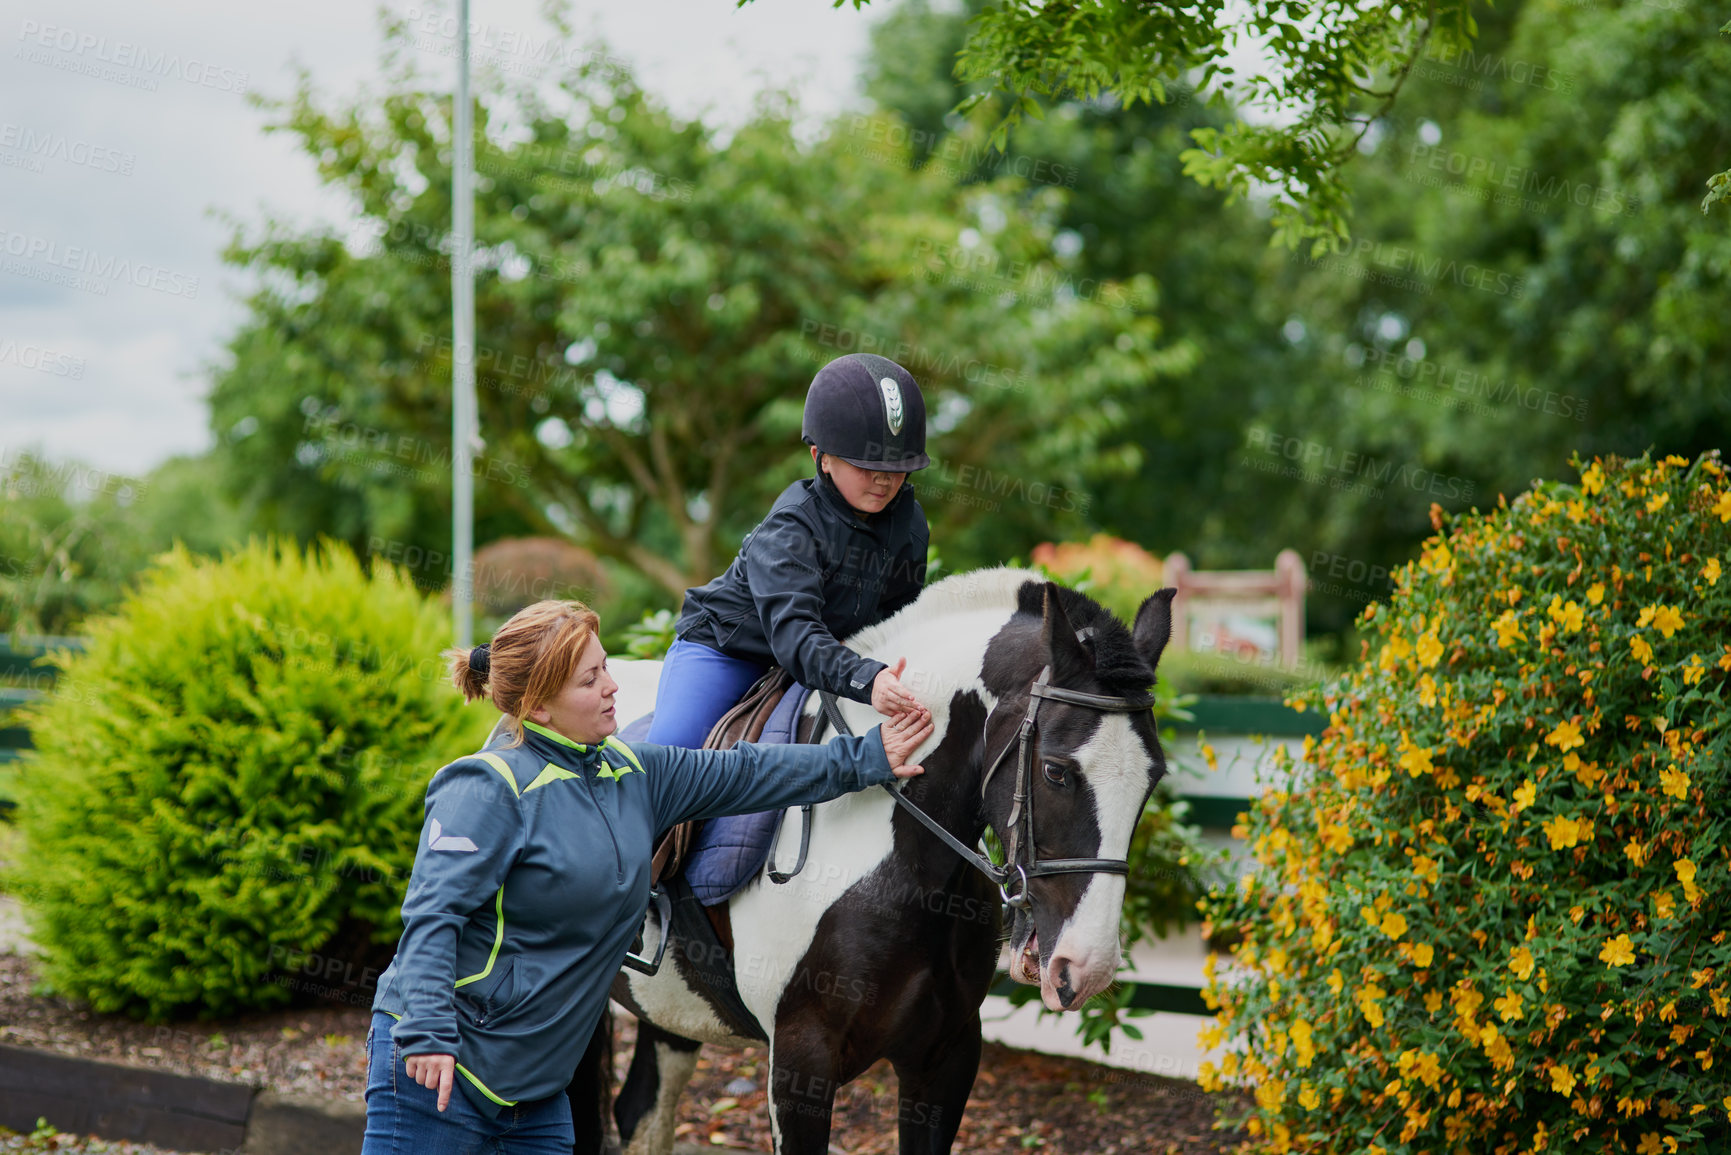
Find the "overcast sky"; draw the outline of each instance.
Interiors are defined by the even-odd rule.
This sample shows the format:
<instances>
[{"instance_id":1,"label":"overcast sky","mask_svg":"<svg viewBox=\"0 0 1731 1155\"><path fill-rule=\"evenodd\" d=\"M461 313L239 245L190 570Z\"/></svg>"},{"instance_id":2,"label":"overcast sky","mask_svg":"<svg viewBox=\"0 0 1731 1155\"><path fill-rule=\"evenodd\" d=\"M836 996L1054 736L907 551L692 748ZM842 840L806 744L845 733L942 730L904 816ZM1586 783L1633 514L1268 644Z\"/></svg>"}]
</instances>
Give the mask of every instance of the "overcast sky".
<instances>
[{"instance_id":1,"label":"overcast sky","mask_svg":"<svg viewBox=\"0 0 1731 1155\"><path fill-rule=\"evenodd\" d=\"M122 472L142 472L177 453L200 452L211 444L203 401L212 365L243 314L236 296L246 283L218 257L230 231L225 215L254 225L270 213L304 223L346 220L344 203L320 190L309 162L283 137L263 134L264 114L247 104L245 92L286 96L297 63L333 98L374 87L381 39L376 11L350 0L244 5L197 0L143 4L108 0L22 0L1 17L0 100L0 463L29 448ZM645 86L683 114L735 121L764 86L797 86L805 113L819 118L858 102L856 79L874 12L832 8L828 0L757 0L740 10L729 0L580 0L574 20L636 66ZM472 0L477 64L489 58L520 70L536 66L520 53L527 37L545 39L534 0ZM428 70L453 77L451 4L393 2L386 7L410 20Z\"/></svg>"}]
</instances>

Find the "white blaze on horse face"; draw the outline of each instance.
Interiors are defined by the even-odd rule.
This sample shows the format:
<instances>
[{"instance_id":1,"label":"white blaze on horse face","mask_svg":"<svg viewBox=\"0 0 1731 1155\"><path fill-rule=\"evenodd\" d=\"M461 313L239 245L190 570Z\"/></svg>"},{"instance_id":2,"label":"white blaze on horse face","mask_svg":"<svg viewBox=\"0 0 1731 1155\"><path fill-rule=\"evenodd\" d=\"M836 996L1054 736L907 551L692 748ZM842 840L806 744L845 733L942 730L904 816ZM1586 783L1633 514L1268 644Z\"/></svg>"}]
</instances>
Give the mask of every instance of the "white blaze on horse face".
<instances>
[{"instance_id":1,"label":"white blaze on horse face","mask_svg":"<svg viewBox=\"0 0 1731 1155\"><path fill-rule=\"evenodd\" d=\"M1076 908L1061 930L1039 981L1044 1004L1053 1011L1072 1009L1109 986L1120 961L1120 920L1127 880L1122 875L1098 873L1092 875ZM1125 859L1154 766L1141 739L1137 735L1127 715L1103 714L1099 728L1074 754L1093 796L1101 845L1095 853L1065 856ZM1056 989L1060 968L1067 965L1069 984L1076 995L1068 1009L1060 1002Z\"/></svg>"}]
</instances>

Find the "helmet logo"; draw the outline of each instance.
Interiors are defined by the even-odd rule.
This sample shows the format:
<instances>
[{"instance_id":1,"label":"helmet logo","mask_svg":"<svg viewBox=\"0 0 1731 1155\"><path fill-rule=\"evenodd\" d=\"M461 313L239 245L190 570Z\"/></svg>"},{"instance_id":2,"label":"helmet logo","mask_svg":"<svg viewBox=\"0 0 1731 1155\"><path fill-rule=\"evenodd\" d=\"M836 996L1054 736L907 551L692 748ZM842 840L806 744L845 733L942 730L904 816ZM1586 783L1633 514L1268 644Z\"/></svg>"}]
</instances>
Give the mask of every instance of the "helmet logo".
<instances>
[{"instance_id":1,"label":"helmet logo","mask_svg":"<svg viewBox=\"0 0 1731 1155\"><path fill-rule=\"evenodd\" d=\"M880 379L879 384L884 397L888 426L891 434L899 434L902 428L904 415L903 403L898 384L893 378L885 377Z\"/></svg>"}]
</instances>

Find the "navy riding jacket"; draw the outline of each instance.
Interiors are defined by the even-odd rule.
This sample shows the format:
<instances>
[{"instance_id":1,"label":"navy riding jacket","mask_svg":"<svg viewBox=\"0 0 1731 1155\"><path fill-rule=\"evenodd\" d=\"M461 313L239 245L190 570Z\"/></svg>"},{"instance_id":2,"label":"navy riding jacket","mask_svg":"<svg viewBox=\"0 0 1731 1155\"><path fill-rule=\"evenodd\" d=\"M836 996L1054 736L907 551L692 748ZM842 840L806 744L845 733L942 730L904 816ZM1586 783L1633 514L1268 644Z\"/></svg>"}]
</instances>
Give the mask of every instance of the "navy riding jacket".
<instances>
[{"instance_id":1,"label":"navy riding jacket","mask_svg":"<svg viewBox=\"0 0 1731 1155\"><path fill-rule=\"evenodd\" d=\"M577 744L528 722L524 744L510 748L504 735L478 753L438 770L427 789L424 824L402 911L404 927L395 958L381 978L373 1007L399 1019L390 1032L402 1055L451 1054L457 1058L457 1083L478 1109L492 1118L503 1107L559 1094L568 1085L608 1001L610 986L643 920L648 900L653 839L680 821L817 803L893 779L878 727L858 738L837 738L824 745L741 745L723 752L608 741L601 747Z\"/></svg>"},{"instance_id":2,"label":"navy riding jacket","mask_svg":"<svg viewBox=\"0 0 1731 1155\"><path fill-rule=\"evenodd\" d=\"M688 589L676 631L680 638L714 648L729 656L783 667L801 684L869 704L873 679L885 664L860 656L836 640L886 618L917 598L924 584L929 533L926 517L907 483L880 513L865 516L848 505L826 473L791 484L777 500L766 518L746 537L736 558L724 573L702 587Z\"/></svg>"}]
</instances>

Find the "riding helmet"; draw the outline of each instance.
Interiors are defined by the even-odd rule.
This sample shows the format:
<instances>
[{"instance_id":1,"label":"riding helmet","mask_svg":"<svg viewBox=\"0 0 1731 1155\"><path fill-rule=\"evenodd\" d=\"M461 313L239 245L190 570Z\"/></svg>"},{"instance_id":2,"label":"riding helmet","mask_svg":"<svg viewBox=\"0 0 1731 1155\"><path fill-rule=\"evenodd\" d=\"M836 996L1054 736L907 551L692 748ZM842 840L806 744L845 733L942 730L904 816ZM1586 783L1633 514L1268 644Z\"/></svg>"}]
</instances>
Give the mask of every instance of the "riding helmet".
<instances>
[{"instance_id":1,"label":"riding helmet","mask_svg":"<svg viewBox=\"0 0 1731 1155\"><path fill-rule=\"evenodd\" d=\"M925 451L925 404L919 387L908 370L890 359L871 354L849 354L828 362L814 377L805 400L802 434L805 443L860 468L886 472L910 472L928 467L929 458Z\"/></svg>"}]
</instances>

